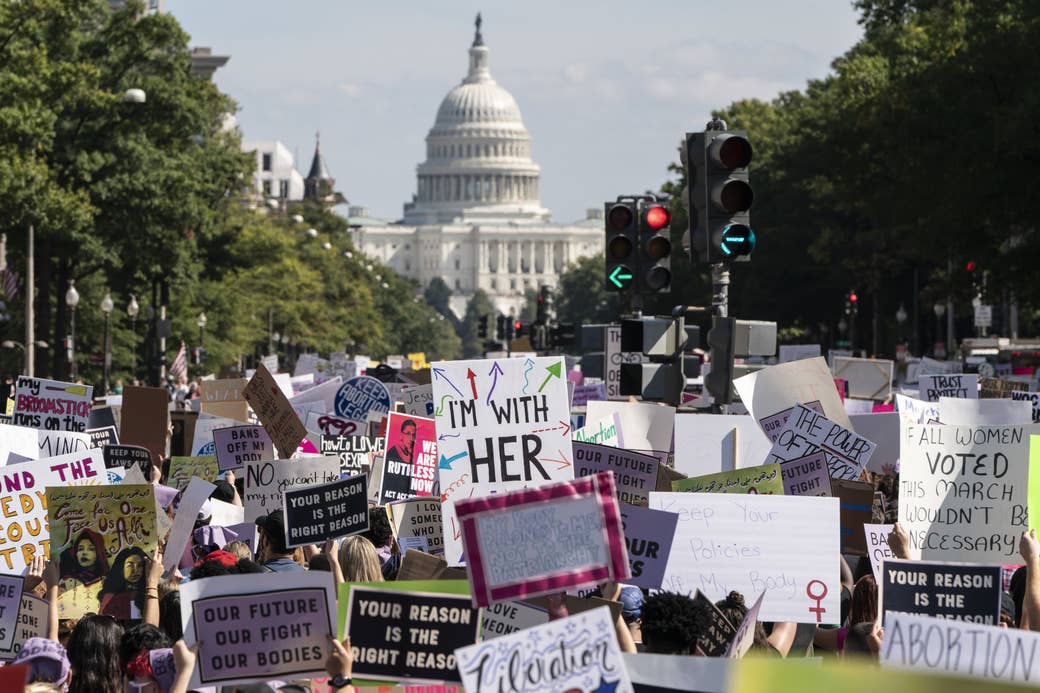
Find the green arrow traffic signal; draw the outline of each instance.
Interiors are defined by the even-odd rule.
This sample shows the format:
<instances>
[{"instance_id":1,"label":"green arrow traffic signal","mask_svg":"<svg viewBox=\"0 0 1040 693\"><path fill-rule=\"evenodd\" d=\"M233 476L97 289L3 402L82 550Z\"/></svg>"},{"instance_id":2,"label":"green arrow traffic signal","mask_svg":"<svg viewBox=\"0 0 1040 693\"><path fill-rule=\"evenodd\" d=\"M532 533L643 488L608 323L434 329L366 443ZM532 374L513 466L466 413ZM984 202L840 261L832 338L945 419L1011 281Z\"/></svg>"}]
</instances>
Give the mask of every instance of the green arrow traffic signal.
<instances>
[{"instance_id":1,"label":"green arrow traffic signal","mask_svg":"<svg viewBox=\"0 0 1040 693\"><path fill-rule=\"evenodd\" d=\"M633 276L626 266L618 265L613 270L608 277L609 280L613 285L619 289L623 289L632 282Z\"/></svg>"}]
</instances>

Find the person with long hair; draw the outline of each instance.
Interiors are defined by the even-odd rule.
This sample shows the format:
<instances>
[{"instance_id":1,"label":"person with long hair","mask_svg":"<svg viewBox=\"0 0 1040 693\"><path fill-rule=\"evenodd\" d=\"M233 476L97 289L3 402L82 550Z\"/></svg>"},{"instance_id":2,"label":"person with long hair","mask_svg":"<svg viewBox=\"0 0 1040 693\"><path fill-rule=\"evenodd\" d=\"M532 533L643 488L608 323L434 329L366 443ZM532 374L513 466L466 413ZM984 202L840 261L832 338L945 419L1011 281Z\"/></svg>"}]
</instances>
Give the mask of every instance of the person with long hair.
<instances>
[{"instance_id":1,"label":"person with long hair","mask_svg":"<svg viewBox=\"0 0 1040 693\"><path fill-rule=\"evenodd\" d=\"M59 556L59 583L64 592L81 585L89 586L104 578L109 568L103 536L90 529L83 529L79 534Z\"/></svg>"},{"instance_id":2,"label":"person with long hair","mask_svg":"<svg viewBox=\"0 0 1040 693\"><path fill-rule=\"evenodd\" d=\"M141 548L132 546L124 549L117 554L111 569L105 579L99 594L100 614L109 615L124 621L132 618L131 604L136 604L140 609L141 593L143 588L147 556Z\"/></svg>"},{"instance_id":3,"label":"person with long hair","mask_svg":"<svg viewBox=\"0 0 1040 693\"><path fill-rule=\"evenodd\" d=\"M119 651L123 628L111 617L99 615L87 615L78 622L69 639L67 649L72 675L68 693L122 693L125 684L120 661Z\"/></svg>"},{"instance_id":4,"label":"person with long hair","mask_svg":"<svg viewBox=\"0 0 1040 693\"><path fill-rule=\"evenodd\" d=\"M337 551L332 549L328 553L333 570L339 582L380 582L384 580L377 552L371 541L359 535L353 535L345 538Z\"/></svg>"}]
</instances>

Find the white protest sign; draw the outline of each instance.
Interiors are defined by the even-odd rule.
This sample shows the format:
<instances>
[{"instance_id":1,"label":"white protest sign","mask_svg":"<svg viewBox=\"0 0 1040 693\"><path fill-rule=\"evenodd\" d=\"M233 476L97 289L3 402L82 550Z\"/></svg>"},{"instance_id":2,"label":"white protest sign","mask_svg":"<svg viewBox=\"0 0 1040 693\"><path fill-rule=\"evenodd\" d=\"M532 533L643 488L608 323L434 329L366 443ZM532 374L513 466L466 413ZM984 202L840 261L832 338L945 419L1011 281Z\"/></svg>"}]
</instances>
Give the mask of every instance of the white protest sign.
<instances>
[{"instance_id":1,"label":"white protest sign","mask_svg":"<svg viewBox=\"0 0 1040 693\"><path fill-rule=\"evenodd\" d=\"M882 562L887 559L895 558L888 544L888 537L894 529L894 524L863 524L867 549L875 579L880 579L881 575Z\"/></svg>"},{"instance_id":2,"label":"white protest sign","mask_svg":"<svg viewBox=\"0 0 1040 693\"><path fill-rule=\"evenodd\" d=\"M212 432L216 429L240 426L243 422L229 418L213 416L201 413L196 421L193 435L193 439L189 456L204 456L217 454Z\"/></svg>"},{"instance_id":3,"label":"white protest sign","mask_svg":"<svg viewBox=\"0 0 1040 693\"><path fill-rule=\"evenodd\" d=\"M892 388L892 377L894 362L886 359L865 359L846 357L834 357L832 367L832 371L835 378L840 378L847 381L849 390L848 397L872 400L884 400L890 396Z\"/></svg>"},{"instance_id":4,"label":"white protest sign","mask_svg":"<svg viewBox=\"0 0 1040 693\"><path fill-rule=\"evenodd\" d=\"M573 441L619 447L624 447L619 416L615 413L609 417L591 422L586 417L586 425L573 431Z\"/></svg>"},{"instance_id":5,"label":"white protest sign","mask_svg":"<svg viewBox=\"0 0 1040 693\"><path fill-rule=\"evenodd\" d=\"M793 345L780 345L778 353L778 363L784 363L813 358L821 356L821 349L819 344L795 344Z\"/></svg>"},{"instance_id":6,"label":"white protest sign","mask_svg":"<svg viewBox=\"0 0 1040 693\"><path fill-rule=\"evenodd\" d=\"M822 357L772 366L734 380L734 386L740 395L742 402L770 440L775 441L793 407L799 403L819 410L830 419L846 427L851 426L834 382L834 378Z\"/></svg>"},{"instance_id":7,"label":"white protest sign","mask_svg":"<svg viewBox=\"0 0 1040 693\"><path fill-rule=\"evenodd\" d=\"M163 556L163 569L168 571L177 565L190 539L199 512L203 504L215 489L215 485L198 477L192 477L182 495L173 523Z\"/></svg>"},{"instance_id":8,"label":"white protest sign","mask_svg":"<svg viewBox=\"0 0 1040 693\"><path fill-rule=\"evenodd\" d=\"M733 589L746 595L766 593L760 617L763 621L833 624L840 621L840 594L839 567L835 557L840 551L839 522L839 499L826 497L655 492L650 494L649 508L678 513L679 519L662 589L692 595L697 588L714 601L724 599Z\"/></svg>"},{"instance_id":9,"label":"white protest sign","mask_svg":"<svg viewBox=\"0 0 1040 693\"><path fill-rule=\"evenodd\" d=\"M947 375L929 375L919 376L918 380L921 399L930 402L938 402L940 397L944 397L968 399L978 399L978 385L979 379L977 374L951 374Z\"/></svg>"},{"instance_id":10,"label":"white protest sign","mask_svg":"<svg viewBox=\"0 0 1040 693\"><path fill-rule=\"evenodd\" d=\"M674 464L676 470L690 477L694 477L763 464L772 446L753 417L746 415L678 414L675 419L675 445Z\"/></svg>"},{"instance_id":11,"label":"white protest sign","mask_svg":"<svg viewBox=\"0 0 1040 693\"><path fill-rule=\"evenodd\" d=\"M434 413L434 409L432 385L423 385L412 387L405 387L401 392L401 400L404 406L404 413L415 416L429 417L433 417Z\"/></svg>"},{"instance_id":12,"label":"white protest sign","mask_svg":"<svg viewBox=\"0 0 1040 693\"><path fill-rule=\"evenodd\" d=\"M1032 408L1032 420L1034 423L1040 421L1040 392L1012 391L1011 398L1016 401L1026 401L1030 403Z\"/></svg>"},{"instance_id":13,"label":"white protest sign","mask_svg":"<svg viewBox=\"0 0 1040 693\"><path fill-rule=\"evenodd\" d=\"M660 451L667 452L672 449L673 427L676 412L674 408L654 403L642 402L624 402L588 401L587 407L586 421L601 420L615 413L619 416L621 434L624 440L624 445L627 449L639 451Z\"/></svg>"},{"instance_id":14,"label":"white protest sign","mask_svg":"<svg viewBox=\"0 0 1040 693\"><path fill-rule=\"evenodd\" d=\"M906 423L926 424L931 423L939 423L939 403L929 403L906 395L895 393L896 408L901 420Z\"/></svg>"},{"instance_id":15,"label":"white protest sign","mask_svg":"<svg viewBox=\"0 0 1040 693\"><path fill-rule=\"evenodd\" d=\"M340 479L340 463L338 457L308 457L300 459L252 461L246 463L244 472L245 478L243 504L245 508L244 515L244 522L252 522L256 519L282 507L282 495L285 490L290 488L319 485Z\"/></svg>"},{"instance_id":16,"label":"white protest sign","mask_svg":"<svg viewBox=\"0 0 1040 693\"><path fill-rule=\"evenodd\" d=\"M19 376L15 384L14 407L11 420L14 425L45 430L85 432L88 426L93 388L89 386L24 376Z\"/></svg>"},{"instance_id":17,"label":"white protest sign","mask_svg":"<svg viewBox=\"0 0 1040 693\"><path fill-rule=\"evenodd\" d=\"M1030 434L1040 433L1039 426L961 426L904 424L901 436L899 511L899 521L909 534L910 558L956 562L1005 564L1017 555L1019 537L1027 525L1027 500Z\"/></svg>"},{"instance_id":18,"label":"white protest sign","mask_svg":"<svg viewBox=\"0 0 1040 693\"><path fill-rule=\"evenodd\" d=\"M609 608L604 606L456 650L457 668L461 675L465 690L471 693L496 693L500 691L523 691L527 693L556 693L574 689L582 691L590 690L597 685L614 693L634 693L622 660Z\"/></svg>"},{"instance_id":19,"label":"white protest sign","mask_svg":"<svg viewBox=\"0 0 1040 693\"><path fill-rule=\"evenodd\" d=\"M548 613L545 609L520 601L508 601L494 604L481 608L481 640L485 641L547 623L549 619Z\"/></svg>"},{"instance_id":20,"label":"white protest sign","mask_svg":"<svg viewBox=\"0 0 1040 693\"><path fill-rule=\"evenodd\" d=\"M427 549L430 554L439 555L444 554L441 502L438 498L419 498L390 503L385 508L399 542L409 538L421 538L427 541Z\"/></svg>"},{"instance_id":21,"label":"white protest sign","mask_svg":"<svg viewBox=\"0 0 1040 693\"><path fill-rule=\"evenodd\" d=\"M38 433L34 429L6 424L0 424L0 467L9 463L9 457L14 455L17 462L26 459L37 459L39 454Z\"/></svg>"},{"instance_id":22,"label":"white protest sign","mask_svg":"<svg viewBox=\"0 0 1040 693\"><path fill-rule=\"evenodd\" d=\"M979 679L1000 680L1036 686L1040 678L1040 633L1023 630L891 611L887 617L880 658L883 667L917 669ZM980 683L979 690L985 690L985 685Z\"/></svg>"},{"instance_id":23,"label":"white protest sign","mask_svg":"<svg viewBox=\"0 0 1040 693\"><path fill-rule=\"evenodd\" d=\"M1018 425L1033 423L1031 402L1009 399L980 399L970 400L939 397L939 419L943 424L959 426L969 426L986 425L995 426Z\"/></svg>"},{"instance_id":24,"label":"white protest sign","mask_svg":"<svg viewBox=\"0 0 1040 693\"><path fill-rule=\"evenodd\" d=\"M830 477L838 479L853 480L858 478L876 448L875 444L851 430L800 404L790 416L784 429L769 452L766 463L776 463L798 459L819 451L825 452Z\"/></svg>"},{"instance_id":25,"label":"white protest sign","mask_svg":"<svg viewBox=\"0 0 1040 693\"><path fill-rule=\"evenodd\" d=\"M342 383L341 378L337 376L326 381L294 396L290 400L290 404L296 407L311 404L318 404L320 411L325 412L332 411L334 408L336 395Z\"/></svg>"},{"instance_id":26,"label":"white protest sign","mask_svg":"<svg viewBox=\"0 0 1040 693\"><path fill-rule=\"evenodd\" d=\"M563 357L438 362L432 365L432 381L438 442L440 484L444 530L445 560L451 565L459 565L463 561L461 535L454 508L456 500L521 488L549 481L573 479L569 407Z\"/></svg>"},{"instance_id":27,"label":"white protest sign","mask_svg":"<svg viewBox=\"0 0 1040 693\"><path fill-rule=\"evenodd\" d=\"M68 454L93 447L91 443L91 436L87 433L68 431L54 431L38 430L39 451L35 458L40 459Z\"/></svg>"},{"instance_id":28,"label":"white protest sign","mask_svg":"<svg viewBox=\"0 0 1040 693\"><path fill-rule=\"evenodd\" d=\"M867 469L872 472L894 474L898 468L899 456L899 425L900 421L898 412L886 412L882 413L849 415L855 432L877 445L867 464Z\"/></svg>"}]
</instances>

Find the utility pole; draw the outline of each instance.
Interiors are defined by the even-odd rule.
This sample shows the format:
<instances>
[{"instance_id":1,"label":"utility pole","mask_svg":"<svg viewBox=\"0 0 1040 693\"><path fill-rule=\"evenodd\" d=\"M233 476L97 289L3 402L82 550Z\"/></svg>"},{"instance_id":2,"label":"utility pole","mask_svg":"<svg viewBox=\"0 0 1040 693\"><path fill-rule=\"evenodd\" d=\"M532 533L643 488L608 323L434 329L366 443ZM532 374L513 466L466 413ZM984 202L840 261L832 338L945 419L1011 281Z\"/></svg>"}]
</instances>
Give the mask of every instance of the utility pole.
<instances>
[{"instance_id":1,"label":"utility pole","mask_svg":"<svg viewBox=\"0 0 1040 693\"><path fill-rule=\"evenodd\" d=\"M34 377L35 363L35 329L34 296L35 281L34 272L34 225L30 223L28 229L27 238L26 261L25 319L25 376Z\"/></svg>"}]
</instances>

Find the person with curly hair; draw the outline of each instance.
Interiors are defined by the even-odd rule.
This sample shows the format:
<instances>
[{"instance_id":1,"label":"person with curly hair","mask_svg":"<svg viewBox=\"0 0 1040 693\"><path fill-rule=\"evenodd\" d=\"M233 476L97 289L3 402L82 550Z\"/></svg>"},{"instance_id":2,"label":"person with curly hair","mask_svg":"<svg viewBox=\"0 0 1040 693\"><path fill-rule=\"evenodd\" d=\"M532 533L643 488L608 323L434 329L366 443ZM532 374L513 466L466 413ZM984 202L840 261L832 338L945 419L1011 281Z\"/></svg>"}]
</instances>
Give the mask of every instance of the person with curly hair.
<instances>
[{"instance_id":1,"label":"person with curly hair","mask_svg":"<svg viewBox=\"0 0 1040 693\"><path fill-rule=\"evenodd\" d=\"M641 611L641 631L644 645L647 653L687 655L702 654L697 645L700 635L710 627L711 615L707 605L696 602L688 596L672 592L662 591L651 596L644 601Z\"/></svg>"},{"instance_id":2,"label":"person with curly hair","mask_svg":"<svg viewBox=\"0 0 1040 693\"><path fill-rule=\"evenodd\" d=\"M715 605L735 629L740 627L749 610L743 595L736 591L731 591L724 600L719 601ZM764 626L761 621L756 621L751 651L764 654L779 654L770 642Z\"/></svg>"},{"instance_id":3,"label":"person with curly hair","mask_svg":"<svg viewBox=\"0 0 1040 693\"><path fill-rule=\"evenodd\" d=\"M140 611L146 564L148 557L140 547L131 546L124 549L117 554L110 571L106 576L98 597L100 604L100 614L112 616L122 621L129 620L134 617L131 608L132 603Z\"/></svg>"},{"instance_id":4,"label":"person with curly hair","mask_svg":"<svg viewBox=\"0 0 1040 693\"><path fill-rule=\"evenodd\" d=\"M75 539L59 556L59 584L63 592L79 586L89 586L101 580L108 573L109 566L103 536L90 529L83 529Z\"/></svg>"}]
</instances>

